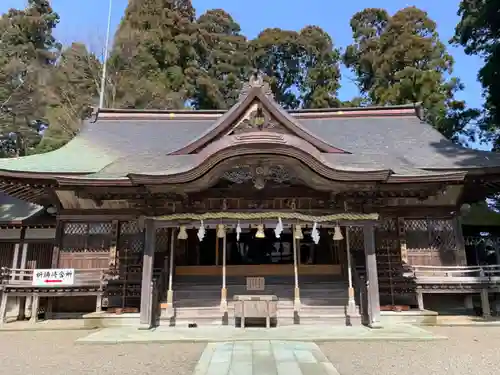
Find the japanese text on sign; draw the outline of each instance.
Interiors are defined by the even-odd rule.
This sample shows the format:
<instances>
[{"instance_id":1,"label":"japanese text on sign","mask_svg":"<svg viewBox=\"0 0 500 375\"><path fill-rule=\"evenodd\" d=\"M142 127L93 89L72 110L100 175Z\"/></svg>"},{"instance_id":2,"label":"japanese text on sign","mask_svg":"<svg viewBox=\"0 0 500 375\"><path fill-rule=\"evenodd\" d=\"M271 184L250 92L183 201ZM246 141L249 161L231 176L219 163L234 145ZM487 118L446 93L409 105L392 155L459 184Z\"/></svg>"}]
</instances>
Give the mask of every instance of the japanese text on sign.
<instances>
[{"instance_id":1,"label":"japanese text on sign","mask_svg":"<svg viewBox=\"0 0 500 375\"><path fill-rule=\"evenodd\" d=\"M33 279L32 286L69 286L74 284L74 269L35 269L33 272Z\"/></svg>"}]
</instances>

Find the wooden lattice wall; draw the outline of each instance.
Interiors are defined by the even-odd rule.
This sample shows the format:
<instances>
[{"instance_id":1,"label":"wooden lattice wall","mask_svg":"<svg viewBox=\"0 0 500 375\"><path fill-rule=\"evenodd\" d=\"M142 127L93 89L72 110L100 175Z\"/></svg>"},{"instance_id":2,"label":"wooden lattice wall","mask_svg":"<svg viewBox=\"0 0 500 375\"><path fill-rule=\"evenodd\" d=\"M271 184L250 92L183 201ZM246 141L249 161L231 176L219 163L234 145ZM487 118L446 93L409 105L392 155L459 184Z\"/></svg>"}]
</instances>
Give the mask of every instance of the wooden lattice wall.
<instances>
[{"instance_id":1,"label":"wooden lattice wall","mask_svg":"<svg viewBox=\"0 0 500 375\"><path fill-rule=\"evenodd\" d=\"M441 266L462 265L465 258L465 254L464 250L460 245L460 232L458 232L455 220L451 218L435 219L424 218L426 219L404 219L404 236L408 257L408 263L414 265L424 265Z\"/></svg>"},{"instance_id":2,"label":"wooden lattice wall","mask_svg":"<svg viewBox=\"0 0 500 375\"><path fill-rule=\"evenodd\" d=\"M68 222L64 224L62 233L61 246L59 257L58 267L64 268L88 269L93 268L108 268L109 262L109 251L112 240L112 222L76 223Z\"/></svg>"}]
</instances>

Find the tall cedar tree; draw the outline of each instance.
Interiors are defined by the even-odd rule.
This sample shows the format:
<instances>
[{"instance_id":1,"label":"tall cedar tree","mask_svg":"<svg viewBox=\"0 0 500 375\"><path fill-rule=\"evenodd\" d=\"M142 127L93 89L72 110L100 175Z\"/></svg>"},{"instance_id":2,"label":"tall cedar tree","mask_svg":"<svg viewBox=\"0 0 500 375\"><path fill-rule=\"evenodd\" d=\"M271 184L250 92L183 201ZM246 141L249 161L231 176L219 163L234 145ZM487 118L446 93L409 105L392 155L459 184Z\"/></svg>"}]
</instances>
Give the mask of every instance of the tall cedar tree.
<instances>
[{"instance_id":1,"label":"tall cedar tree","mask_svg":"<svg viewBox=\"0 0 500 375\"><path fill-rule=\"evenodd\" d=\"M226 109L236 103L243 82L248 79L250 68L250 62L247 52L247 40L241 33L240 26L228 13L221 9L209 10L197 19L197 39L196 46L199 63L199 72L195 82L195 90L192 102L193 106L198 109Z\"/></svg>"},{"instance_id":2,"label":"tall cedar tree","mask_svg":"<svg viewBox=\"0 0 500 375\"><path fill-rule=\"evenodd\" d=\"M50 85L52 93L52 105L48 108L46 116L50 125L45 132L42 140L35 151L40 152L50 151L61 146L71 139L79 130L83 120L90 116L92 106L97 106L100 89L101 64L96 56L88 50L84 44L74 43L63 50L57 62L51 78Z\"/></svg>"},{"instance_id":3,"label":"tall cedar tree","mask_svg":"<svg viewBox=\"0 0 500 375\"><path fill-rule=\"evenodd\" d=\"M478 76L484 90L485 97L484 112L479 124L480 130L484 130L487 140L492 140L494 150L500 150L500 137L498 131L500 127L500 9L500 2L493 0L462 0L459 6L458 14L461 18L455 30L455 36L452 41L465 47L465 53L469 55L477 55L483 58L484 64L480 70Z\"/></svg>"},{"instance_id":4,"label":"tall cedar tree","mask_svg":"<svg viewBox=\"0 0 500 375\"><path fill-rule=\"evenodd\" d=\"M458 136L473 117L477 115L476 111L465 109L465 103L454 99L454 94L464 88L457 78L449 78L453 67L453 59L447 52L444 44L440 41L435 22L428 17L427 13L415 7L407 7L390 16L384 9L369 8L355 14L350 21L354 43L347 48L344 57L344 62L355 74L358 86L362 94L365 95L371 105L395 105L422 102L426 119L445 136L458 141Z\"/></svg>"},{"instance_id":5,"label":"tall cedar tree","mask_svg":"<svg viewBox=\"0 0 500 375\"><path fill-rule=\"evenodd\" d=\"M327 33L317 26L307 26L299 32L277 29L265 29L250 44L253 66L261 71L266 75L276 99L284 108L293 109L301 107L310 108L323 108L336 106L340 104L337 98L337 91L340 86L339 55L338 50L334 48L332 39Z\"/></svg>"},{"instance_id":6,"label":"tall cedar tree","mask_svg":"<svg viewBox=\"0 0 500 375\"><path fill-rule=\"evenodd\" d=\"M52 10L49 0L29 0L26 9L11 9L0 17L0 131L2 138L0 145L2 156L23 155L32 150L41 138L40 132L44 119L47 100L50 96L47 91L52 68L57 58L60 47L53 35L53 31L59 21L59 15Z\"/></svg>"},{"instance_id":7,"label":"tall cedar tree","mask_svg":"<svg viewBox=\"0 0 500 375\"><path fill-rule=\"evenodd\" d=\"M198 70L195 46L196 39L195 12L190 0L130 0L115 37L113 50L110 62L110 69L116 80L116 92L105 105L109 107L148 109L183 108L194 91L194 80L197 75Z\"/></svg>"}]
</instances>

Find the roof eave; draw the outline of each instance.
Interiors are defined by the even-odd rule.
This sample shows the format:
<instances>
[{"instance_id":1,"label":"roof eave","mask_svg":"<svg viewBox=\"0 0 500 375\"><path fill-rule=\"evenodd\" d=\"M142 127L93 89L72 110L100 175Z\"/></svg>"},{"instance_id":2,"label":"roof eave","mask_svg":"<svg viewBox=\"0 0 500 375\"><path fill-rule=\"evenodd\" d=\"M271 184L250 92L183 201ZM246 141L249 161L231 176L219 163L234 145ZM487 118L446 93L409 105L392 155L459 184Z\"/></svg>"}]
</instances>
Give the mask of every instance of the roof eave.
<instances>
[{"instance_id":1,"label":"roof eave","mask_svg":"<svg viewBox=\"0 0 500 375\"><path fill-rule=\"evenodd\" d=\"M81 178L61 177L57 177L56 179L58 186L62 187L67 186L93 186L97 187L110 186L132 186L134 185L130 179L128 178L102 179L104 178Z\"/></svg>"},{"instance_id":2,"label":"roof eave","mask_svg":"<svg viewBox=\"0 0 500 375\"><path fill-rule=\"evenodd\" d=\"M392 175L388 177L387 183L396 183L423 182L455 182L459 183L464 181L467 175L467 172L456 172L454 173L445 173L429 175Z\"/></svg>"}]
</instances>

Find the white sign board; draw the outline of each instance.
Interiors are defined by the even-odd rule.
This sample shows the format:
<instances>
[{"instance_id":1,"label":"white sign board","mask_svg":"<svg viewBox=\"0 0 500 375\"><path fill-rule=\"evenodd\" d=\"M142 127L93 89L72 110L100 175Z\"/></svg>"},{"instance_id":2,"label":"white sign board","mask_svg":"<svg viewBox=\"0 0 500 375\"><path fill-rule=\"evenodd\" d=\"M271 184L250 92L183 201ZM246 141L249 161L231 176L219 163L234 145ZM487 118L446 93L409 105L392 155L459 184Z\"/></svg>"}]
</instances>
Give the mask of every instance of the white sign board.
<instances>
[{"instance_id":1,"label":"white sign board","mask_svg":"<svg viewBox=\"0 0 500 375\"><path fill-rule=\"evenodd\" d=\"M35 286L72 286L74 283L74 276L75 272L74 269L33 269L33 278L32 285Z\"/></svg>"},{"instance_id":2,"label":"white sign board","mask_svg":"<svg viewBox=\"0 0 500 375\"><path fill-rule=\"evenodd\" d=\"M263 277L248 277L246 278L247 286L247 291L263 291L265 288L265 278Z\"/></svg>"}]
</instances>

